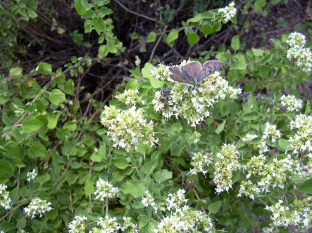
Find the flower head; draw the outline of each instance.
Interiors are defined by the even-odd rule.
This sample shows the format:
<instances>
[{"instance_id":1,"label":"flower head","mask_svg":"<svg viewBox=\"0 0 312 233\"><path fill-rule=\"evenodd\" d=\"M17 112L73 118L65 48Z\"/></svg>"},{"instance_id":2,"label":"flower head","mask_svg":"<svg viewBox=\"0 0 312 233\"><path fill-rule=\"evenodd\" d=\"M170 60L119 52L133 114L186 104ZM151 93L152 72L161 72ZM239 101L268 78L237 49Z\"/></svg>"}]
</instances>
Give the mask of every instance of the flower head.
<instances>
[{"instance_id":1,"label":"flower head","mask_svg":"<svg viewBox=\"0 0 312 233\"><path fill-rule=\"evenodd\" d=\"M141 96L139 95L139 91L137 90L130 89L125 91L119 95L116 96L116 97L120 102L124 103L129 106L135 106L137 102L142 102Z\"/></svg>"},{"instance_id":2,"label":"flower head","mask_svg":"<svg viewBox=\"0 0 312 233\"><path fill-rule=\"evenodd\" d=\"M46 201L39 198L36 198L32 199L29 205L25 208L24 207L24 212L28 218L29 217L33 218L36 217L38 214L40 218L41 217L43 216L45 212L48 212L53 209L50 207L51 203Z\"/></svg>"},{"instance_id":3,"label":"flower head","mask_svg":"<svg viewBox=\"0 0 312 233\"><path fill-rule=\"evenodd\" d=\"M165 119L167 119L173 116L183 118L187 120L191 126L196 127L197 123L198 124L205 119L204 118L210 115L210 110L218 101L222 99L229 98L234 99L241 91L240 89L236 89L229 86L227 81L221 77L219 72L215 72L201 82L195 85L190 85L182 83L178 83L174 82L170 92L170 102L167 104L163 103L161 96L161 92L156 92L152 103L156 112L161 112ZM167 77L167 81L173 82L169 77L169 73L166 73ZM180 66L182 66L187 63L183 61Z\"/></svg>"},{"instance_id":4,"label":"flower head","mask_svg":"<svg viewBox=\"0 0 312 233\"><path fill-rule=\"evenodd\" d=\"M73 221L70 222L68 228L69 226L69 231L67 232L72 233L79 233L84 232L86 228L85 227L85 221L88 219L84 216L75 216Z\"/></svg>"},{"instance_id":5,"label":"flower head","mask_svg":"<svg viewBox=\"0 0 312 233\"><path fill-rule=\"evenodd\" d=\"M9 210L11 207L10 208L11 199L9 197L9 193L10 192L6 191L7 186L2 184L0 184L0 206L4 208L5 209Z\"/></svg>"},{"instance_id":6,"label":"flower head","mask_svg":"<svg viewBox=\"0 0 312 233\"><path fill-rule=\"evenodd\" d=\"M109 182L104 180L100 178L96 183L96 191L94 192L95 198L96 199L103 201L107 198L110 199L110 198L114 198L118 196L119 189L115 187L112 186Z\"/></svg>"},{"instance_id":7,"label":"flower head","mask_svg":"<svg viewBox=\"0 0 312 233\"><path fill-rule=\"evenodd\" d=\"M35 169L31 170L33 171L27 173L27 181L30 182L30 181L35 179L37 177L37 173Z\"/></svg>"},{"instance_id":8,"label":"flower head","mask_svg":"<svg viewBox=\"0 0 312 233\"><path fill-rule=\"evenodd\" d=\"M108 128L109 132L107 133L110 138L113 142L113 147L124 148L128 152L138 149L139 144L150 144L153 146L158 140L154 137L153 126L153 121L148 122L144 119L143 112L143 108L136 109L134 106L129 109L125 110L120 110L113 106L105 107L105 109L101 115L101 123Z\"/></svg>"},{"instance_id":9,"label":"flower head","mask_svg":"<svg viewBox=\"0 0 312 233\"><path fill-rule=\"evenodd\" d=\"M102 232L109 233L113 233L118 232L119 229L121 229L121 227L119 223L117 222L116 218L111 218L107 216L105 216L105 218L100 217L98 221L97 220L97 224L99 227L100 228L96 227L91 229L90 233L104 233Z\"/></svg>"},{"instance_id":10,"label":"flower head","mask_svg":"<svg viewBox=\"0 0 312 233\"><path fill-rule=\"evenodd\" d=\"M227 6L223 8L221 8L217 11L222 14L221 15L224 21L227 22L232 18L235 16L237 11L235 7L235 3L233 2L231 3Z\"/></svg>"}]
</instances>

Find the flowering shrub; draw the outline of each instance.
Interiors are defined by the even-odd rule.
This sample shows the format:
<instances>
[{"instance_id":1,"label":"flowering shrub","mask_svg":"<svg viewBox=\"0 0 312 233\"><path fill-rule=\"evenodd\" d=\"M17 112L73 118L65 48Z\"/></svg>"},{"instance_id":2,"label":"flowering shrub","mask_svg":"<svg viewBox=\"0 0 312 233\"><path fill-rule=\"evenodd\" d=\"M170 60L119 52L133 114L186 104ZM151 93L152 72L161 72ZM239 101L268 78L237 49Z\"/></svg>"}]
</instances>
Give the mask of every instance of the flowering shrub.
<instances>
[{"instance_id":1,"label":"flowering shrub","mask_svg":"<svg viewBox=\"0 0 312 233\"><path fill-rule=\"evenodd\" d=\"M90 63L90 57L79 58L75 64L67 64L64 71L60 68L52 73L52 66L42 61L33 72L23 76L21 68L12 68L10 76L26 78L19 85L20 91L6 91L10 98L1 93L0 102L5 103L1 125L3 132L0 142L0 232L125 232L129 233L146 232L162 233L169 232L257 232L287 232L289 227L294 226L299 230L305 230L311 227L312 122L310 102L299 95L294 86L304 80L310 68L311 58L304 34L295 33L273 41L275 48L239 51L239 38L234 36L230 49L220 48L214 59L221 60L225 67L192 84L175 82L171 77L172 65L146 63L142 70L132 70L133 78L125 80L116 90L108 105L93 99L88 102L95 112L90 119L80 113L73 83L64 77L83 73L83 66ZM223 22L236 22L234 2L224 8L198 14L183 24L189 45L197 44L196 34L210 35L209 29L217 31ZM106 33L105 28L113 24L108 18L103 26L98 17L112 12L104 6L109 1L97 1L93 4L78 0L74 2L76 10L87 19L85 25L89 31L95 29L105 44L99 50L99 60L109 53L117 54L116 43L108 40L112 32ZM182 69L191 61L183 61L177 66L186 79L191 79L194 71ZM49 76L51 80L42 88L31 76ZM171 47L177 32L173 30L166 36L166 43ZM197 60L202 62L211 59L212 54L205 50ZM264 87L272 92L272 96L259 94ZM274 80L278 77L284 80L283 86ZM237 87L244 81L244 89Z\"/></svg>"}]
</instances>

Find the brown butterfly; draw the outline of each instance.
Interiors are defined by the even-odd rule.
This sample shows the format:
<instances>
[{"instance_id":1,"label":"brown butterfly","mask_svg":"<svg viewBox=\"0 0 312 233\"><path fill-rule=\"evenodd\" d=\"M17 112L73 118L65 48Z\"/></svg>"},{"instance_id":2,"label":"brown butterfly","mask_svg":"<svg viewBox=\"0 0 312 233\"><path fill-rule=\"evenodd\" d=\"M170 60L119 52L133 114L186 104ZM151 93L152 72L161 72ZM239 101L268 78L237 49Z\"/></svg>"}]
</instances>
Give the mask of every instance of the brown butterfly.
<instances>
[{"instance_id":1,"label":"brown butterfly","mask_svg":"<svg viewBox=\"0 0 312 233\"><path fill-rule=\"evenodd\" d=\"M225 63L215 60L209 60L211 61L206 61L202 66L200 62L195 61L187 64L181 67L173 66L169 68L170 73L171 71L170 78L173 80L181 83L196 84L200 83L203 80L212 74L220 69L221 69L224 64Z\"/></svg>"}]
</instances>

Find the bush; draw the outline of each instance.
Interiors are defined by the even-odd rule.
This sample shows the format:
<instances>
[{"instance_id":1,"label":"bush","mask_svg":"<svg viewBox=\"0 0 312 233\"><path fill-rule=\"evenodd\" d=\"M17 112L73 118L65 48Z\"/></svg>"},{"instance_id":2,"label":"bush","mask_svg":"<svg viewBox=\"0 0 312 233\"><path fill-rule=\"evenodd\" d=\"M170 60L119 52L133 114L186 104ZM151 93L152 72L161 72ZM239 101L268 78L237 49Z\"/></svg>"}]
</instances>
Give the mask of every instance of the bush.
<instances>
[{"instance_id":1,"label":"bush","mask_svg":"<svg viewBox=\"0 0 312 233\"><path fill-rule=\"evenodd\" d=\"M139 57L131 70L132 77L126 79L109 94L97 86L91 95L81 81L93 66L100 64L107 70L108 64L127 50L114 34L111 16L115 13L109 7L109 1L96 0L91 3L85 0L76 0L75 9L84 21L84 33L70 31L73 44L96 50L86 39L87 35L96 38L97 52L96 57L89 53L80 57L72 56L64 66L56 66L42 60L33 68L24 69L17 64L5 75L1 75L2 86L0 100L2 107L0 170L0 231L5 232L236 232L251 232L259 229L263 232L288 232L293 225L300 231L310 228L311 214L312 132L311 103L301 97L296 85L308 80L312 65L311 51L303 34L296 32L272 40L273 48L262 48L242 49L239 36L232 36L229 47L219 46L217 51L201 51L199 58L194 61L185 60L176 66L162 64L154 65L152 58L145 62L141 70ZM179 41L179 31L184 31L183 37L191 49L201 44L205 37L221 30L223 24L237 23L235 6L232 2L226 7L197 14L182 23L182 27L149 32L142 44L155 43L155 49L161 41L173 49ZM2 6L3 12L10 9L28 19L37 17L35 2L25 0ZM5 65L17 62L18 55L3 49ZM265 13L265 1L256 1L254 5L256 11ZM20 28L15 28L15 36L19 38ZM2 37L2 45L8 43L9 39ZM169 5L165 14L171 19ZM203 62L213 58L219 61ZM115 67L124 67L120 61Z\"/></svg>"}]
</instances>

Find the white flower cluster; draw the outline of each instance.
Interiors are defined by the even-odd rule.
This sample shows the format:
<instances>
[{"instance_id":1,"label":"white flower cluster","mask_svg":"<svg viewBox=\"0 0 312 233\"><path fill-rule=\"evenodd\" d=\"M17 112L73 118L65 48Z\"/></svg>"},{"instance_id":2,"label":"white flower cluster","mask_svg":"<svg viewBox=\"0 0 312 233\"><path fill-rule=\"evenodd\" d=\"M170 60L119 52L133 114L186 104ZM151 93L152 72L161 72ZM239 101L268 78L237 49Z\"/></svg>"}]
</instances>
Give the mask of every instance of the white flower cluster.
<instances>
[{"instance_id":1,"label":"white flower cluster","mask_svg":"<svg viewBox=\"0 0 312 233\"><path fill-rule=\"evenodd\" d=\"M308 174L304 172L304 168L294 159L292 159L290 155L283 159L278 160L278 158L268 159L262 154L258 156L254 156L250 159L246 165L246 169L249 173L245 176L248 180L242 182L240 187L239 196L245 195L250 197L250 198L254 199L255 195L262 193L269 192L277 188L283 189L288 177L293 175L304 177ZM257 183L254 183L250 180L257 180Z\"/></svg>"},{"instance_id":2,"label":"white flower cluster","mask_svg":"<svg viewBox=\"0 0 312 233\"><path fill-rule=\"evenodd\" d=\"M4 208L5 209L9 210L11 207L10 208L11 199L9 197L9 193L10 192L6 191L7 186L2 184L0 184L0 206Z\"/></svg>"},{"instance_id":3,"label":"white flower cluster","mask_svg":"<svg viewBox=\"0 0 312 233\"><path fill-rule=\"evenodd\" d=\"M124 92L119 95L118 94L115 98L119 100L120 102L125 103L125 104L130 106L134 106L138 103L141 103L142 101L141 97L140 97L138 89L134 90L132 89L128 89L130 90L125 90Z\"/></svg>"},{"instance_id":4,"label":"white flower cluster","mask_svg":"<svg viewBox=\"0 0 312 233\"><path fill-rule=\"evenodd\" d=\"M311 48L305 48L306 40L304 35L297 32L295 32L290 34L289 39L285 42L290 45L290 47L287 51L287 58L290 60L294 59L296 61L296 65L301 68L305 72L310 73L312 70L312 53L310 49Z\"/></svg>"},{"instance_id":5,"label":"white flower cluster","mask_svg":"<svg viewBox=\"0 0 312 233\"><path fill-rule=\"evenodd\" d=\"M158 206L157 208L157 204L156 204L154 199L150 193L148 192L150 191L146 191L145 193L145 197L142 197L142 203L145 207L150 206L153 208L154 212L157 212Z\"/></svg>"},{"instance_id":6,"label":"white flower cluster","mask_svg":"<svg viewBox=\"0 0 312 233\"><path fill-rule=\"evenodd\" d=\"M222 14L223 15L221 15L225 23L229 21L229 20L235 16L237 11L235 7L235 3L233 2L231 3L227 6L223 8L221 8L217 11Z\"/></svg>"},{"instance_id":7,"label":"white flower cluster","mask_svg":"<svg viewBox=\"0 0 312 233\"><path fill-rule=\"evenodd\" d=\"M148 122L144 119L143 112L143 108L136 109L134 106L126 110L122 110L118 109L114 106L107 107L106 105L105 109L101 115L101 123L109 129L107 134L113 142L113 146L119 148L125 149L125 151L130 152L138 149L139 144L151 144L152 147L159 141L154 137L153 126L153 121Z\"/></svg>"},{"instance_id":8,"label":"white flower cluster","mask_svg":"<svg viewBox=\"0 0 312 233\"><path fill-rule=\"evenodd\" d=\"M260 193L260 189L254 184L249 180L243 180L240 185L240 187L239 194L237 196L239 197L243 195L245 195L254 200L255 195L259 194Z\"/></svg>"},{"instance_id":9,"label":"white flower cluster","mask_svg":"<svg viewBox=\"0 0 312 233\"><path fill-rule=\"evenodd\" d=\"M69 231L67 232L72 233L78 233L85 232L85 221L88 219L84 216L75 216L73 221L70 222L68 228L69 226Z\"/></svg>"},{"instance_id":10,"label":"white flower cluster","mask_svg":"<svg viewBox=\"0 0 312 233\"><path fill-rule=\"evenodd\" d=\"M27 181L30 182L30 181L35 179L37 177L37 173L35 169L31 170L33 171L27 173Z\"/></svg>"},{"instance_id":11,"label":"white flower cluster","mask_svg":"<svg viewBox=\"0 0 312 233\"><path fill-rule=\"evenodd\" d=\"M166 200L167 204L167 208L170 212L171 216L166 216L158 223L157 228L153 230L154 233L183 232L197 233L200 232L213 232L214 227L211 219L206 215L200 211L193 210L188 206L186 205L187 201L185 197L185 191L180 189L176 194L169 194L169 196Z\"/></svg>"},{"instance_id":12,"label":"white flower cluster","mask_svg":"<svg viewBox=\"0 0 312 233\"><path fill-rule=\"evenodd\" d=\"M122 232L133 233L137 233L139 232L137 224L133 223L132 219L129 217L123 217L124 222L122 227L121 228Z\"/></svg>"},{"instance_id":13,"label":"white flower cluster","mask_svg":"<svg viewBox=\"0 0 312 233\"><path fill-rule=\"evenodd\" d=\"M286 96L284 94L281 98L281 102L282 106L287 107L285 108L289 111L297 111L301 110L302 106L302 101L301 99L297 99L294 95L290 95Z\"/></svg>"},{"instance_id":14,"label":"white flower cluster","mask_svg":"<svg viewBox=\"0 0 312 233\"><path fill-rule=\"evenodd\" d=\"M241 89L237 89L230 86L226 80L221 77L219 72L214 73L196 85L191 85L180 83L175 82L171 88L170 97L170 104L163 103L161 96L161 92L156 92L152 103L156 112L160 112L161 110L163 117L167 119L172 116L179 117L179 116L187 120L190 125L194 127L198 124L204 120L204 118L210 115L209 109L221 99L229 98L233 99L237 97L237 95L241 93ZM171 81L169 74L168 72L167 81ZM180 63L184 64L185 62Z\"/></svg>"},{"instance_id":15,"label":"white flower cluster","mask_svg":"<svg viewBox=\"0 0 312 233\"><path fill-rule=\"evenodd\" d=\"M37 216L35 215L39 215L39 217L42 217L46 211L47 212L48 212L53 209L50 207L51 203L46 201L39 198L35 198L33 199L32 199L29 205L25 208L24 207L24 212L26 215L26 217L30 217L33 218Z\"/></svg>"},{"instance_id":16,"label":"white flower cluster","mask_svg":"<svg viewBox=\"0 0 312 233\"><path fill-rule=\"evenodd\" d=\"M158 66L151 70L151 73L155 78L156 79L160 81L166 81L168 76L170 75L169 71L169 67L162 64L159 64Z\"/></svg>"},{"instance_id":17,"label":"white flower cluster","mask_svg":"<svg viewBox=\"0 0 312 233\"><path fill-rule=\"evenodd\" d=\"M223 144L221 151L217 155L217 160L215 164L214 178L213 181L217 184L216 193L220 194L223 191L227 191L227 193L232 186L232 180L233 172L240 168L240 166L238 161L238 157L239 153L234 145L227 144Z\"/></svg>"},{"instance_id":18,"label":"white flower cluster","mask_svg":"<svg viewBox=\"0 0 312 233\"><path fill-rule=\"evenodd\" d=\"M265 139L263 140L270 138L273 143L276 142L277 139L281 138L282 135L281 135L280 131L276 129L276 125L271 125L268 121L265 125L265 127L262 139Z\"/></svg>"},{"instance_id":19,"label":"white flower cluster","mask_svg":"<svg viewBox=\"0 0 312 233\"><path fill-rule=\"evenodd\" d=\"M273 226L278 227L288 227L292 225L297 227L297 228L302 230L306 230L311 226L309 213L311 209L311 205L308 203L310 200L309 198L307 199L293 201L295 202L291 204L287 202L287 205L283 205L283 201L279 200L275 205L271 206L267 206L266 209L267 210L271 212L271 216L270 217L272 221Z\"/></svg>"},{"instance_id":20,"label":"white flower cluster","mask_svg":"<svg viewBox=\"0 0 312 233\"><path fill-rule=\"evenodd\" d=\"M208 156L210 155L206 153L201 153L197 152L192 155L192 159L191 164L193 167L190 171L189 173L192 174L196 175L198 173L202 173L205 175L208 171L208 167L212 162L212 156Z\"/></svg>"},{"instance_id":21,"label":"white flower cluster","mask_svg":"<svg viewBox=\"0 0 312 233\"><path fill-rule=\"evenodd\" d=\"M114 198L118 196L119 189L115 187L111 186L113 185L109 183L110 182L104 180L100 178L96 183L96 191L94 192L95 198L96 199L103 201L107 198L107 199L112 198Z\"/></svg>"},{"instance_id":22,"label":"white flower cluster","mask_svg":"<svg viewBox=\"0 0 312 233\"><path fill-rule=\"evenodd\" d=\"M105 218L100 217L98 221L97 220L97 225L101 227L99 228L95 227L89 232L92 233L104 233L102 232L109 233L114 233L118 232L119 229L121 229L121 227L119 223L117 221L115 217L113 218L111 218L107 216L105 216Z\"/></svg>"},{"instance_id":23,"label":"white flower cluster","mask_svg":"<svg viewBox=\"0 0 312 233\"><path fill-rule=\"evenodd\" d=\"M293 153L298 153L299 151L303 151L312 152L312 142L311 144L312 138L312 116L309 116L302 114L298 115L296 115L294 120L290 122L290 129L292 130L296 130L296 132L294 136L289 138L289 141L292 145L294 149Z\"/></svg>"},{"instance_id":24,"label":"white flower cluster","mask_svg":"<svg viewBox=\"0 0 312 233\"><path fill-rule=\"evenodd\" d=\"M247 143L258 137L257 135L253 134L251 134L247 133L246 135L242 140L242 141Z\"/></svg>"}]
</instances>

